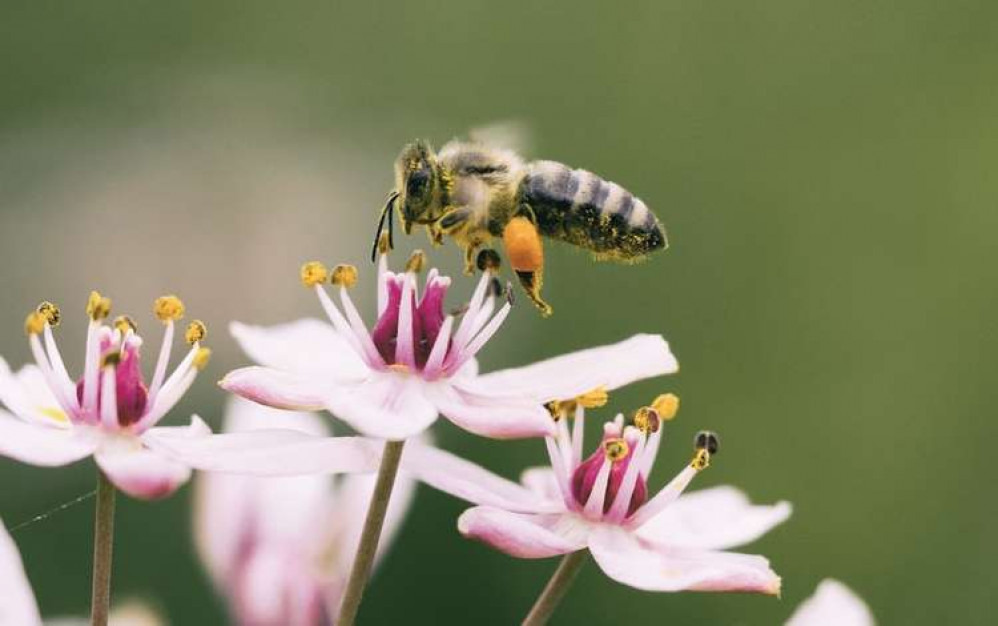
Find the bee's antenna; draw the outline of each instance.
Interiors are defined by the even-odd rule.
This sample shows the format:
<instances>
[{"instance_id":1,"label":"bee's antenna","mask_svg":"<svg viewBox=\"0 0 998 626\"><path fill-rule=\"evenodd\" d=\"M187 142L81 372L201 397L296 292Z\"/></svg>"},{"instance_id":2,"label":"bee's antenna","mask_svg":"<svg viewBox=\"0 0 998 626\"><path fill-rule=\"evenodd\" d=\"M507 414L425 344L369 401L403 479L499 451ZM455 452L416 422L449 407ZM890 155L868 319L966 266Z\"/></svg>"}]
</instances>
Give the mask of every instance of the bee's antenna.
<instances>
[{"instance_id":1,"label":"bee's antenna","mask_svg":"<svg viewBox=\"0 0 998 626\"><path fill-rule=\"evenodd\" d=\"M388 199L381 213L372 248L371 257L372 262L376 261L381 236L385 228L387 218L388 248L391 249L394 247L393 236L393 212L394 204L399 196L398 191L394 191L389 194Z\"/></svg>"}]
</instances>

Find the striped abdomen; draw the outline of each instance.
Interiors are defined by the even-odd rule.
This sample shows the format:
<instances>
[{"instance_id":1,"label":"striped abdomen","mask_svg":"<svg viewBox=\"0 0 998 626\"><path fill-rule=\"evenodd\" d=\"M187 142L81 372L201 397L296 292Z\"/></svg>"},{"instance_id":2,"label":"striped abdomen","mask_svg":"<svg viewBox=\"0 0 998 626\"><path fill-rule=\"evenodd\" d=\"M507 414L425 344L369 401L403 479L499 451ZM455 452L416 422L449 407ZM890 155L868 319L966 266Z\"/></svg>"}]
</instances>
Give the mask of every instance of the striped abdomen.
<instances>
[{"instance_id":1,"label":"striped abdomen","mask_svg":"<svg viewBox=\"0 0 998 626\"><path fill-rule=\"evenodd\" d=\"M667 247L665 232L655 216L642 201L617 184L606 181L586 170L572 169L562 164L550 161L539 161L530 164L521 186L521 199L531 206L536 216L539 229L544 235L582 247L597 253L598 257L619 260L637 259L653 251Z\"/></svg>"}]
</instances>

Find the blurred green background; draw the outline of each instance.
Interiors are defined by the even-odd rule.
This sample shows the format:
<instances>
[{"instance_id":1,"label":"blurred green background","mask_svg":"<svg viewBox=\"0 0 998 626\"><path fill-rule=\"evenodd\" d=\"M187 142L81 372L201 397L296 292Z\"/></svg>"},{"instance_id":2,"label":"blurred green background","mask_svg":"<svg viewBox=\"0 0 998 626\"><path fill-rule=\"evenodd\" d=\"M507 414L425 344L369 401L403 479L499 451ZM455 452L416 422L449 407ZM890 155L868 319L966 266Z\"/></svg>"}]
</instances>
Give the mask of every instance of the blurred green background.
<instances>
[{"instance_id":1,"label":"blurred green background","mask_svg":"<svg viewBox=\"0 0 998 626\"><path fill-rule=\"evenodd\" d=\"M194 410L217 425L224 397L212 381L245 361L224 329L230 319L269 323L321 313L313 297L298 285L298 264L310 258L358 263L363 269L376 214L391 182L391 163L402 143L418 136L440 142L497 118L523 120L534 132L535 154L601 173L639 194L667 225L673 247L647 264L630 267L595 265L579 251L549 245L547 293L557 312L547 321L521 305L481 359L487 370L645 332L665 333L683 364L682 375L629 387L611 399L623 411L671 389L684 399L651 483L658 486L686 461L693 432L706 426L721 432L725 449L698 485L734 483L762 502L789 499L796 507L792 521L745 550L766 554L784 577L784 598L643 593L616 585L590 565L555 619L560 624L777 624L826 576L841 578L867 599L882 624L992 624L996 509L988 449L995 436L995 233L998 229L997 3L980 1L685 1L526 3L464 0L431 3L245 2L4 2L0 34L0 352L15 368L30 357L21 330L24 314L42 298L63 304L62 353L82 352L86 293L99 287L150 330L152 298L175 291L211 328L214 362L169 421L180 424ZM422 488L401 536L372 584L361 616L364 623L509 624L522 617L556 563L516 561L460 538L453 527L463 504ZM190 546L190 488L161 503L119 502L115 595L149 598L177 625L220 624L225 619ZM89 601L90 501L15 532L45 615L85 612ZM12 527L92 488L91 462L59 470L34 469L0 458L0 516ZM510 476L545 459L540 442L496 443L439 426L441 443ZM452 245L433 253L433 261L456 273L460 254ZM372 283L362 281L358 298L373 312ZM402 243L402 251L428 245L421 234ZM454 304L471 289L460 280Z\"/></svg>"}]
</instances>

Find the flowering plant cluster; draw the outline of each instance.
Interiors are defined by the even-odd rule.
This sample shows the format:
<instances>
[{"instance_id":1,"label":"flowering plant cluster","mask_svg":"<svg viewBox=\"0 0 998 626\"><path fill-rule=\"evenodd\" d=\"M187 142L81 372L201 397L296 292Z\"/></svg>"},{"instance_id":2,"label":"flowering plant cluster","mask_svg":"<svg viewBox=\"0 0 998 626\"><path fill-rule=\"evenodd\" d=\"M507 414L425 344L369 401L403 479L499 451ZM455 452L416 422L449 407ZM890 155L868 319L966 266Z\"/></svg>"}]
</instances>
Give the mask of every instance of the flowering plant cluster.
<instances>
[{"instance_id":1,"label":"flowering plant cluster","mask_svg":"<svg viewBox=\"0 0 998 626\"><path fill-rule=\"evenodd\" d=\"M91 624L161 624L147 609L112 605L110 591L115 492L146 500L168 497L198 471L194 517L196 546L217 592L225 599L233 623L248 626L355 624L370 572L399 531L418 481L472 504L455 522L459 533L518 559L562 558L523 624L547 624L588 557L613 581L649 592L745 592L779 596L782 582L765 557L729 551L755 540L791 516L790 504L757 505L733 485L687 491L695 476L709 467L719 451L719 435L702 430L672 481L657 489L648 480L665 441L666 425L678 415L679 398L669 392L628 414L619 413L602 424L597 445L586 448L587 413L610 404L610 392L633 382L676 373L679 365L668 344L660 335L644 334L511 369L481 374L475 357L500 330L514 304L495 267L486 265L467 304L451 313L445 307L451 279L430 268L421 283L427 257L416 252L398 274L388 267L388 246L382 244L377 266L375 322L369 326L349 295L359 276L356 267L309 262L301 268L301 282L316 295L327 320L305 319L270 327L232 322L231 333L255 364L228 373L219 384L232 395L221 433L215 433L196 415L187 426L158 427L208 362L205 325L195 319L182 334L191 348L169 375L172 346L185 306L175 295L159 298L152 309L163 325L163 340L148 384L140 364L144 342L130 316L111 317L111 300L94 291L90 296L83 372L74 378L68 371L54 337L63 315L55 304L44 302L28 316L25 327L34 361L15 372L0 361L0 455L35 466L62 466L92 455L98 467ZM428 431L440 415L469 433L495 439L536 438L542 441L549 465L526 469L517 483L435 446ZM0 525L0 626L30 626L43 623L12 539ZM795 626L873 624L865 604L840 583L828 580L786 622ZM352 429L353 435L333 436L317 412L326 411Z\"/></svg>"}]
</instances>

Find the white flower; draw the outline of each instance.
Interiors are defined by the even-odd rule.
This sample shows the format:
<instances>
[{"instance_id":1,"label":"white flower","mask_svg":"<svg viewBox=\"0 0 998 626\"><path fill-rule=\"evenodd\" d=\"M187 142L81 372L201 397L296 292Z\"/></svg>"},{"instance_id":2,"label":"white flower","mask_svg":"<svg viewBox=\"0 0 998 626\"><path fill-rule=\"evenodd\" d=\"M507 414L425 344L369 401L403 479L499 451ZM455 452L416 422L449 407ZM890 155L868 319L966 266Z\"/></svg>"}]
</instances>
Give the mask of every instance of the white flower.
<instances>
[{"instance_id":1,"label":"white flower","mask_svg":"<svg viewBox=\"0 0 998 626\"><path fill-rule=\"evenodd\" d=\"M815 593L799 605L785 626L874 626L874 619L869 609L860 597L841 582L831 579L826 579L819 584Z\"/></svg>"}]
</instances>

